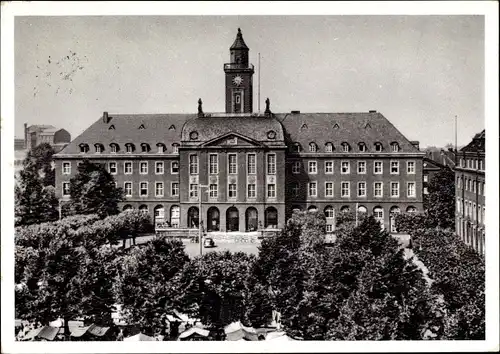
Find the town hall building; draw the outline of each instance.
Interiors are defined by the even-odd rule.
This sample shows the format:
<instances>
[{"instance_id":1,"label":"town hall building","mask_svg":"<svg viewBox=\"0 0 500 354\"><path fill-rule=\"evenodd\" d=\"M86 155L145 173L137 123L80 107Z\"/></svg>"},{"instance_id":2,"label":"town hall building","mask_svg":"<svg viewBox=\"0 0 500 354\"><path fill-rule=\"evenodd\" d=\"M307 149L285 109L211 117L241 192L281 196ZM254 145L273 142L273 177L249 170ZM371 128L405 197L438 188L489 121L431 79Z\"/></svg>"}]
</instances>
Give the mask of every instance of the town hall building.
<instances>
[{"instance_id":1,"label":"town hall building","mask_svg":"<svg viewBox=\"0 0 500 354\"><path fill-rule=\"evenodd\" d=\"M419 150L418 142L410 141L381 113L374 111L351 113L302 113L298 111L274 113L268 98L264 113L253 113L253 82L254 66L249 63L249 50L239 29L230 51L230 62L223 65L225 78L225 113L205 112L200 98L197 111L192 114L116 114L106 112L86 130L55 156L57 194L62 201L69 199L69 180L77 171L77 164L84 159L104 164L126 194L121 209L140 209L151 213L156 223L167 223L171 228L197 228L201 219L205 231L253 231L265 228L281 229L294 210L314 210L326 214L328 231L334 231L336 214L356 210L373 215L388 229L394 232L394 215L399 212L422 212L423 160L425 154Z\"/></svg>"}]
</instances>

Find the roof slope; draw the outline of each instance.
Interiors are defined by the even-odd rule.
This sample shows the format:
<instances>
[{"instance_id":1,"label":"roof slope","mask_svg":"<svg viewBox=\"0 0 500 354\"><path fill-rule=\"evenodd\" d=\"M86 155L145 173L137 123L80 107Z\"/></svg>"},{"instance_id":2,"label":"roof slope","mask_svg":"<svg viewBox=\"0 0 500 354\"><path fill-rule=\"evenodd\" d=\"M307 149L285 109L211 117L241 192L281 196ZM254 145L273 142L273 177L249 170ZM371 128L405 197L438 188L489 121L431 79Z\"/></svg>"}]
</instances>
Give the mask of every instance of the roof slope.
<instances>
[{"instance_id":1,"label":"roof slope","mask_svg":"<svg viewBox=\"0 0 500 354\"><path fill-rule=\"evenodd\" d=\"M249 49L245 42L244 42L240 28L238 28L238 32L236 38L234 42L230 48L231 50L236 49L243 49L247 50Z\"/></svg>"},{"instance_id":2,"label":"roof slope","mask_svg":"<svg viewBox=\"0 0 500 354\"><path fill-rule=\"evenodd\" d=\"M378 142L382 143L384 151L390 151L390 143L397 142L400 147L400 152L419 152L401 132L386 118L381 113L375 112L361 112L359 113L300 113L278 114L275 115L281 122L287 134L286 138L288 143L295 142L301 144L302 148L306 149L310 142L315 142L318 146L320 152L324 152L326 142L332 142L335 149L339 151L340 146L344 141L350 145L354 152L358 151L357 147L358 143L365 142L368 152L374 152L374 143Z\"/></svg>"},{"instance_id":3,"label":"roof slope","mask_svg":"<svg viewBox=\"0 0 500 354\"><path fill-rule=\"evenodd\" d=\"M473 138L471 142L460 150L460 151L465 152L485 152L485 129L481 132L476 134Z\"/></svg>"},{"instance_id":4,"label":"roof slope","mask_svg":"<svg viewBox=\"0 0 500 354\"><path fill-rule=\"evenodd\" d=\"M188 119L195 117L193 114L137 114L123 115L109 115L110 121L106 123L100 118L62 150L59 154L76 154L80 153L79 144L84 143L89 144L90 149L88 154L95 154L95 149L92 148L93 144L100 143L104 145L105 153L110 150L109 144L117 142L123 150L126 143L131 143L135 144L138 150L141 143L148 143L153 150L157 143L165 143L168 152L172 152L172 148L171 144L180 142L182 127ZM139 128L143 125L143 129Z\"/></svg>"}]
</instances>

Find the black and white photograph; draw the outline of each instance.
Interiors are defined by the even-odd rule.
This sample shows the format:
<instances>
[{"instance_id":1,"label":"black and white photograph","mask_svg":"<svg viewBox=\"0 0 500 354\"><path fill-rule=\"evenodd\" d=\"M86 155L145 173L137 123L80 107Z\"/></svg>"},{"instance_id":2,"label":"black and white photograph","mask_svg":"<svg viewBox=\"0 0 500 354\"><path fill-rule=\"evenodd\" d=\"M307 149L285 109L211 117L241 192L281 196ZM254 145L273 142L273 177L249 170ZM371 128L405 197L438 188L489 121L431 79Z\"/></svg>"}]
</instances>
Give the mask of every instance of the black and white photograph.
<instances>
[{"instance_id":1,"label":"black and white photograph","mask_svg":"<svg viewBox=\"0 0 500 354\"><path fill-rule=\"evenodd\" d=\"M498 2L461 2L231 2L98 2L2 2L2 199L2 351L9 353L187 352L498 351L498 268Z\"/></svg>"}]
</instances>

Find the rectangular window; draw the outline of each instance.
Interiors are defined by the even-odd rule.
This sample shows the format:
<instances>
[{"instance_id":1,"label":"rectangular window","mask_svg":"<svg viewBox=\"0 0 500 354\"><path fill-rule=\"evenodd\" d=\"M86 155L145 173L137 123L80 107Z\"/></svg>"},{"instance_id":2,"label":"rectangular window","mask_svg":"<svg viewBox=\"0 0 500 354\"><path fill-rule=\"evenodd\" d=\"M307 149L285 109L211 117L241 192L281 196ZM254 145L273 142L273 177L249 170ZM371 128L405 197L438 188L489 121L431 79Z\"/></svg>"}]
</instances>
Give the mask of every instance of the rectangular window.
<instances>
[{"instance_id":1,"label":"rectangular window","mask_svg":"<svg viewBox=\"0 0 500 354\"><path fill-rule=\"evenodd\" d=\"M140 162L140 174L147 174L148 172L148 162Z\"/></svg>"},{"instance_id":2,"label":"rectangular window","mask_svg":"<svg viewBox=\"0 0 500 354\"><path fill-rule=\"evenodd\" d=\"M171 185L171 196L179 196L179 183L177 182L172 182Z\"/></svg>"},{"instance_id":3,"label":"rectangular window","mask_svg":"<svg viewBox=\"0 0 500 354\"><path fill-rule=\"evenodd\" d=\"M64 175L68 175L71 174L71 162L63 162L62 167L62 172Z\"/></svg>"},{"instance_id":4,"label":"rectangular window","mask_svg":"<svg viewBox=\"0 0 500 354\"><path fill-rule=\"evenodd\" d=\"M300 172L300 161L294 161L292 167L292 174L299 174Z\"/></svg>"},{"instance_id":5,"label":"rectangular window","mask_svg":"<svg viewBox=\"0 0 500 354\"><path fill-rule=\"evenodd\" d=\"M162 182L156 182L155 187L155 193L156 197L163 197L164 195L164 183Z\"/></svg>"},{"instance_id":6,"label":"rectangular window","mask_svg":"<svg viewBox=\"0 0 500 354\"><path fill-rule=\"evenodd\" d=\"M382 174L383 172L383 165L382 161L375 161L374 164L374 174Z\"/></svg>"},{"instance_id":7,"label":"rectangular window","mask_svg":"<svg viewBox=\"0 0 500 354\"><path fill-rule=\"evenodd\" d=\"M218 185L216 184L210 184L209 187L209 198L217 198L218 196Z\"/></svg>"},{"instance_id":8,"label":"rectangular window","mask_svg":"<svg viewBox=\"0 0 500 354\"><path fill-rule=\"evenodd\" d=\"M189 166L190 174L193 175L197 175L198 173L198 156L196 155L190 155L189 158Z\"/></svg>"},{"instance_id":9,"label":"rectangular window","mask_svg":"<svg viewBox=\"0 0 500 354\"><path fill-rule=\"evenodd\" d=\"M407 161L407 174L415 174L415 161Z\"/></svg>"},{"instance_id":10,"label":"rectangular window","mask_svg":"<svg viewBox=\"0 0 500 354\"><path fill-rule=\"evenodd\" d=\"M350 172L350 163L347 161L342 161L341 164L341 174L349 174Z\"/></svg>"},{"instance_id":11,"label":"rectangular window","mask_svg":"<svg viewBox=\"0 0 500 354\"><path fill-rule=\"evenodd\" d=\"M254 184L248 184L247 187L247 197L250 198L256 198L256 185Z\"/></svg>"},{"instance_id":12,"label":"rectangular window","mask_svg":"<svg viewBox=\"0 0 500 354\"><path fill-rule=\"evenodd\" d=\"M308 193L310 197L316 197L317 195L317 182L310 182L309 184Z\"/></svg>"},{"instance_id":13,"label":"rectangular window","mask_svg":"<svg viewBox=\"0 0 500 354\"><path fill-rule=\"evenodd\" d=\"M366 197L366 182L358 182L358 197Z\"/></svg>"},{"instance_id":14,"label":"rectangular window","mask_svg":"<svg viewBox=\"0 0 500 354\"><path fill-rule=\"evenodd\" d=\"M276 155L274 154L268 154L267 157L267 174L274 175L272 174L276 174Z\"/></svg>"},{"instance_id":15,"label":"rectangular window","mask_svg":"<svg viewBox=\"0 0 500 354\"><path fill-rule=\"evenodd\" d=\"M267 197L270 198L276 198L276 185L274 184L268 184L267 187Z\"/></svg>"},{"instance_id":16,"label":"rectangular window","mask_svg":"<svg viewBox=\"0 0 500 354\"><path fill-rule=\"evenodd\" d=\"M325 174L333 174L334 172L333 161L325 161Z\"/></svg>"},{"instance_id":17,"label":"rectangular window","mask_svg":"<svg viewBox=\"0 0 500 354\"><path fill-rule=\"evenodd\" d=\"M213 175L219 174L218 173L218 155L216 154L210 154L209 157L209 173Z\"/></svg>"},{"instance_id":18,"label":"rectangular window","mask_svg":"<svg viewBox=\"0 0 500 354\"><path fill-rule=\"evenodd\" d=\"M325 185L325 197L333 197L334 193L334 191L333 182L326 182Z\"/></svg>"},{"instance_id":19,"label":"rectangular window","mask_svg":"<svg viewBox=\"0 0 500 354\"><path fill-rule=\"evenodd\" d=\"M415 182L408 182L407 185L407 197L416 197Z\"/></svg>"},{"instance_id":20,"label":"rectangular window","mask_svg":"<svg viewBox=\"0 0 500 354\"><path fill-rule=\"evenodd\" d=\"M148 194L148 182L141 182L140 185L140 196L147 196Z\"/></svg>"},{"instance_id":21,"label":"rectangular window","mask_svg":"<svg viewBox=\"0 0 500 354\"><path fill-rule=\"evenodd\" d=\"M390 173L393 174L399 174L399 161L391 161L391 166Z\"/></svg>"},{"instance_id":22,"label":"rectangular window","mask_svg":"<svg viewBox=\"0 0 500 354\"><path fill-rule=\"evenodd\" d=\"M110 174L115 175L117 174L117 163L115 162L109 162L108 169Z\"/></svg>"},{"instance_id":23,"label":"rectangular window","mask_svg":"<svg viewBox=\"0 0 500 354\"><path fill-rule=\"evenodd\" d=\"M171 161L171 174L178 174L179 170L179 163L177 161L173 161L172 163Z\"/></svg>"},{"instance_id":24,"label":"rectangular window","mask_svg":"<svg viewBox=\"0 0 500 354\"><path fill-rule=\"evenodd\" d=\"M309 161L308 164L308 173L311 174L316 174L317 172L317 162L315 161Z\"/></svg>"},{"instance_id":25,"label":"rectangular window","mask_svg":"<svg viewBox=\"0 0 500 354\"><path fill-rule=\"evenodd\" d=\"M332 233L333 231L333 225L331 224L326 224L326 232L328 233Z\"/></svg>"},{"instance_id":26,"label":"rectangular window","mask_svg":"<svg viewBox=\"0 0 500 354\"><path fill-rule=\"evenodd\" d=\"M237 196L237 185L235 184L229 184L228 189L228 197L231 198L236 198Z\"/></svg>"},{"instance_id":27,"label":"rectangular window","mask_svg":"<svg viewBox=\"0 0 500 354\"><path fill-rule=\"evenodd\" d=\"M349 197L350 195L350 183L348 182L341 182L341 197Z\"/></svg>"},{"instance_id":28,"label":"rectangular window","mask_svg":"<svg viewBox=\"0 0 500 354\"><path fill-rule=\"evenodd\" d=\"M299 188L300 190L299 184L298 182L294 182L292 185L291 190L293 196L296 197L299 195Z\"/></svg>"},{"instance_id":29,"label":"rectangular window","mask_svg":"<svg viewBox=\"0 0 500 354\"><path fill-rule=\"evenodd\" d=\"M172 144L172 150L173 154L177 154L180 152L178 151L179 145L177 144Z\"/></svg>"},{"instance_id":30,"label":"rectangular window","mask_svg":"<svg viewBox=\"0 0 500 354\"><path fill-rule=\"evenodd\" d=\"M155 174L160 175L164 174L164 163L162 162L156 162L155 165Z\"/></svg>"},{"instance_id":31,"label":"rectangular window","mask_svg":"<svg viewBox=\"0 0 500 354\"><path fill-rule=\"evenodd\" d=\"M366 162L364 161L358 161L358 174L366 174Z\"/></svg>"},{"instance_id":32,"label":"rectangular window","mask_svg":"<svg viewBox=\"0 0 500 354\"><path fill-rule=\"evenodd\" d=\"M69 196L70 194L70 183L68 182L63 182L62 185L62 195L65 196Z\"/></svg>"},{"instance_id":33,"label":"rectangular window","mask_svg":"<svg viewBox=\"0 0 500 354\"><path fill-rule=\"evenodd\" d=\"M198 196L198 184L190 184L189 186L190 195L189 193L190 198L197 198Z\"/></svg>"},{"instance_id":34,"label":"rectangular window","mask_svg":"<svg viewBox=\"0 0 500 354\"><path fill-rule=\"evenodd\" d=\"M125 162L124 165L124 174L132 174L132 162Z\"/></svg>"},{"instance_id":35,"label":"rectangular window","mask_svg":"<svg viewBox=\"0 0 500 354\"><path fill-rule=\"evenodd\" d=\"M256 155L254 154L248 154L247 157L247 174L256 174Z\"/></svg>"},{"instance_id":36,"label":"rectangular window","mask_svg":"<svg viewBox=\"0 0 500 354\"><path fill-rule=\"evenodd\" d=\"M374 182L374 197L381 198L379 197L383 197L383 183L381 182Z\"/></svg>"},{"instance_id":37,"label":"rectangular window","mask_svg":"<svg viewBox=\"0 0 500 354\"><path fill-rule=\"evenodd\" d=\"M428 175L424 175L423 178L423 182L426 182L427 184L428 180Z\"/></svg>"},{"instance_id":38,"label":"rectangular window","mask_svg":"<svg viewBox=\"0 0 500 354\"><path fill-rule=\"evenodd\" d=\"M124 184L124 188L125 194L127 197L131 197L132 195L132 182L125 182Z\"/></svg>"},{"instance_id":39,"label":"rectangular window","mask_svg":"<svg viewBox=\"0 0 500 354\"><path fill-rule=\"evenodd\" d=\"M237 174L237 155L235 154L229 154L228 157L228 173L231 174Z\"/></svg>"},{"instance_id":40,"label":"rectangular window","mask_svg":"<svg viewBox=\"0 0 500 354\"><path fill-rule=\"evenodd\" d=\"M391 197L399 197L399 182L391 182Z\"/></svg>"}]
</instances>

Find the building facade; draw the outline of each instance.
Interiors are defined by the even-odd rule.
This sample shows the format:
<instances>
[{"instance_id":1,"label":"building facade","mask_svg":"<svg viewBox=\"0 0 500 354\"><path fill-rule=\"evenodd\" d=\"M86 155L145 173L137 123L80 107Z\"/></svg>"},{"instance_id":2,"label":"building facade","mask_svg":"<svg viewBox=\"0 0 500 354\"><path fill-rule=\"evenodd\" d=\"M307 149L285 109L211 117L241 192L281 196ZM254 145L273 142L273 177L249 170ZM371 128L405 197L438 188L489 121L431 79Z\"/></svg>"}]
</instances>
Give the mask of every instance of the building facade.
<instances>
[{"instance_id":1,"label":"building facade","mask_svg":"<svg viewBox=\"0 0 500 354\"><path fill-rule=\"evenodd\" d=\"M184 228L198 227L200 220L207 231L251 231L264 228L281 229L295 208L326 213L328 231L334 231L336 213L349 210L373 214L385 227L395 231L393 215L399 211L422 211L422 181L424 153L419 150L418 142L408 141L381 113L374 111L355 113L273 113L268 98L264 113L253 113L253 67L248 61L248 49L239 30L236 39L230 49L230 63L224 63L226 108L225 113L205 113L200 98L196 114L140 114L128 115L103 113L102 117L55 156L58 197L68 200L69 180L75 173L78 162L85 159L104 164L126 194L126 201L120 206L124 209L137 208L151 213L157 223L168 223L171 227Z\"/></svg>"},{"instance_id":2,"label":"building facade","mask_svg":"<svg viewBox=\"0 0 500 354\"><path fill-rule=\"evenodd\" d=\"M57 152L63 149L66 145L70 143L71 139L70 133L64 129L58 129L51 125L34 125L28 126L26 122L24 125L24 139L25 149L28 151L34 147L42 143L47 143L54 147Z\"/></svg>"},{"instance_id":3,"label":"building facade","mask_svg":"<svg viewBox=\"0 0 500 354\"><path fill-rule=\"evenodd\" d=\"M465 243L480 253L484 254L485 250L485 143L485 130L480 133L476 134L471 142L459 151L459 161L455 168L456 190L456 233Z\"/></svg>"}]
</instances>

